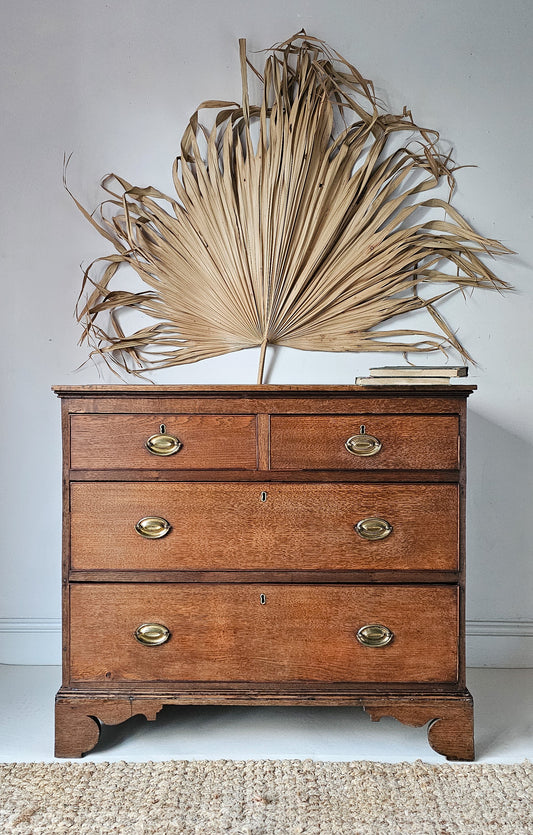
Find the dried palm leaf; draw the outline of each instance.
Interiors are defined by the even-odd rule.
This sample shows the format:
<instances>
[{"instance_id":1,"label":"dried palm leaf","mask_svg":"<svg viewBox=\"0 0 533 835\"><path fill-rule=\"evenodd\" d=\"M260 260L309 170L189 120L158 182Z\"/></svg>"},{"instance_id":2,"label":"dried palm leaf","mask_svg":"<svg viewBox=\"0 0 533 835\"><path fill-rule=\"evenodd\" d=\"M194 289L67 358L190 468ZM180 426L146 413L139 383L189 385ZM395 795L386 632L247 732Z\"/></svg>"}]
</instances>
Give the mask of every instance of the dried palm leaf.
<instances>
[{"instance_id":1,"label":"dried palm leaf","mask_svg":"<svg viewBox=\"0 0 533 835\"><path fill-rule=\"evenodd\" d=\"M421 197L446 180L452 192L455 166L438 148L438 133L417 127L407 109L399 116L379 109L372 83L318 39L299 33L269 52L262 76L255 70L263 88L261 105L249 104L245 42L240 42L243 102L205 101L193 114L183 136L173 175L177 198L168 197L154 188L139 188L112 174L101 183L108 196L96 220L76 201L83 214L114 247L117 253L98 259L85 271L78 316L84 323L83 339L108 362L133 373L191 362L255 346L261 346L258 382L262 379L267 344L322 351L430 351L454 347L466 360L470 357L434 306L441 297L464 287L508 288L487 266L485 257L510 252L502 243L478 235L446 199ZM442 332L377 329L394 317L425 308ZM132 267L148 287L138 293L110 289L110 283L123 263ZM123 330L117 314L128 306L149 315L156 323L128 335ZM209 130L200 123L199 111L216 110L215 122ZM450 285L424 299L419 293L421 284ZM105 269L97 280L91 276L103 262ZM83 295L88 284L94 285L88 299ZM408 134L406 142L394 141Z\"/></svg>"}]
</instances>

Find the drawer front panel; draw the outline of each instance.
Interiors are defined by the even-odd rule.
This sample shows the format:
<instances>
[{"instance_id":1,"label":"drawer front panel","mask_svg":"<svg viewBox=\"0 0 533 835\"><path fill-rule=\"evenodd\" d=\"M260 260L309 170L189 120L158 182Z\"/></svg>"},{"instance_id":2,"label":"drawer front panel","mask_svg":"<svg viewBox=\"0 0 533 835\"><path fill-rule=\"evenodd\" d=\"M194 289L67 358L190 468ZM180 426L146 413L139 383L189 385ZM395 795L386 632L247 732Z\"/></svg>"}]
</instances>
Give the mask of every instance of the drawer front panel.
<instances>
[{"instance_id":1,"label":"drawer front panel","mask_svg":"<svg viewBox=\"0 0 533 835\"><path fill-rule=\"evenodd\" d=\"M454 484L395 485L200 483L99 483L72 483L71 492L71 565L72 569L173 570L458 570L458 486ZM358 533L355 526L365 520L377 518L389 524L392 530L379 540L365 539L365 529ZM155 538L143 536L135 529L138 521L153 517L168 521L171 529L161 535L156 523Z\"/></svg>"},{"instance_id":2,"label":"drawer front panel","mask_svg":"<svg viewBox=\"0 0 533 835\"><path fill-rule=\"evenodd\" d=\"M258 681L269 682L308 681L341 682L451 682L457 681L458 645L458 590L452 586L335 586L244 584L73 584L70 593L70 673L72 682L123 681ZM139 625L157 623L167 628L171 637L159 646L144 646L134 637ZM384 626L394 635L387 646L363 646L356 637L362 627L373 624Z\"/></svg>"},{"instance_id":3,"label":"drawer front panel","mask_svg":"<svg viewBox=\"0 0 533 835\"><path fill-rule=\"evenodd\" d=\"M344 416L271 416L271 468L279 470L328 470L332 469L359 470L404 469L408 470L441 469L455 469L459 468L458 428L458 417L453 415L361 415ZM380 445L379 451L371 455L360 455L349 452L345 445L347 441L360 433L362 425L366 434L376 438Z\"/></svg>"},{"instance_id":4,"label":"drawer front panel","mask_svg":"<svg viewBox=\"0 0 533 835\"><path fill-rule=\"evenodd\" d=\"M206 469L257 469L256 418L252 415L122 415L71 415L71 468L76 469L170 469L183 470ZM181 446L176 453L165 456L152 454L145 446L148 439L159 433L161 424L165 425L165 431L179 440Z\"/></svg>"}]
</instances>

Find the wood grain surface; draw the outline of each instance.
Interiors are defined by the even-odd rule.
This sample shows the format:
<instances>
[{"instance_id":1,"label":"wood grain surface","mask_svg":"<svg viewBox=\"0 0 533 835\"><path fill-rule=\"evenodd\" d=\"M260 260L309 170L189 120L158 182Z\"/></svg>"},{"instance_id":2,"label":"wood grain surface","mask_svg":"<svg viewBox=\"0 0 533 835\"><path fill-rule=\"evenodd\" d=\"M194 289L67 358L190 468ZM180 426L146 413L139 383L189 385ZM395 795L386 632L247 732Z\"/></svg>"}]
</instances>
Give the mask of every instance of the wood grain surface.
<instances>
[{"instance_id":1,"label":"wood grain surface","mask_svg":"<svg viewBox=\"0 0 533 835\"><path fill-rule=\"evenodd\" d=\"M353 414L346 416L307 415L299 417L274 415L271 419L271 465L273 469L306 470L325 469L371 470L394 469L457 469L459 460L459 424L456 416L403 415L375 415ZM365 426L366 434L376 437L382 444L381 450L375 455L363 457L349 453L344 444L351 436L359 434L361 425Z\"/></svg>"},{"instance_id":2,"label":"wood grain surface","mask_svg":"<svg viewBox=\"0 0 533 835\"><path fill-rule=\"evenodd\" d=\"M131 468L136 469L257 469L256 420L254 415L130 415L114 414L110 415L71 415L71 468L78 469ZM154 455L147 450L145 445L148 438L159 432L161 423L165 425L167 433L174 435L182 442L182 448L176 453L166 457Z\"/></svg>"},{"instance_id":3,"label":"wood grain surface","mask_svg":"<svg viewBox=\"0 0 533 835\"><path fill-rule=\"evenodd\" d=\"M71 681L81 681L205 681L301 681L438 682L457 681L458 639L458 594L454 586L336 586L248 584L181 584L170 585L148 584L75 584L71 589ZM385 647L372 648L360 645L355 636L360 627L374 622L390 628L395 639ZM163 623L171 632L170 641L160 646L144 647L133 637L137 627L146 622Z\"/></svg>"},{"instance_id":4,"label":"wood grain surface","mask_svg":"<svg viewBox=\"0 0 533 835\"><path fill-rule=\"evenodd\" d=\"M309 570L458 570L458 487L454 484L395 485L200 483L99 483L74 483L71 488L71 568L81 570ZM376 515L392 524L392 533L384 540L368 541L356 533L355 525L361 520ZM171 524L171 530L163 539L146 540L136 532L135 523L147 516L163 517Z\"/></svg>"}]
</instances>

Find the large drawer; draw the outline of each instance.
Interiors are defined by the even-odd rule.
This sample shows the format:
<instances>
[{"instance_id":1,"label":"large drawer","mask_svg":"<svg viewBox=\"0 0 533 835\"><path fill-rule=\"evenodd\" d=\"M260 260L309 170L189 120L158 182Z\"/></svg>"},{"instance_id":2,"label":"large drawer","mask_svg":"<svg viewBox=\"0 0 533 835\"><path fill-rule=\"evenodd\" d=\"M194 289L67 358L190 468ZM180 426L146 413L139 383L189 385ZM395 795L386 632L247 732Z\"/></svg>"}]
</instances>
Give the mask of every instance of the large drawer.
<instances>
[{"instance_id":1,"label":"large drawer","mask_svg":"<svg viewBox=\"0 0 533 835\"><path fill-rule=\"evenodd\" d=\"M244 584L73 584L70 591L70 676L72 682L170 681L248 681L279 682L302 681L345 682L454 682L457 678L458 648L458 588L451 586L339 586ZM162 645L146 646L134 636L140 625L157 624L166 628L171 636ZM378 624L389 644L381 646L363 646L357 636L364 627ZM374 636L380 632L374 628L365 632Z\"/></svg>"},{"instance_id":2,"label":"large drawer","mask_svg":"<svg viewBox=\"0 0 533 835\"><path fill-rule=\"evenodd\" d=\"M252 415L155 415L103 414L99 415L71 415L71 468L76 469L172 469L183 470L206 469L257 469L256 417ZM149 439L160 434L162 424L165 433L178 439L180 446L177 452L167 455L154 454L148 450L146 444Z\"/></svg>"},{"instance_id":3,"label":"large drawer","mask_svg":"<svg viewBox=\"0 0 533 835\"><path fill-rule=\"evenodd\" d=\"M71 565L72 569L159 570L456 570L458 566L458 486L454 484L374 484L149 483L100 482L71 484Z\"/></svg>"},{"instance_id":4,"label":"large drawer","mask_svg":"<svg viewBox=\"0 0 533 835\"><path fill-rule=\"evenodd\" d=\"M454 415L376 415L355 414L347 416L308 415L296 416L271 416L271 468L276 470L388 470L392 469L413 470L436 469L453 470L459 468L459 434L458 417ZM348 440L362 433L378 440L374 450L361 448L362 454L350 452L345 445Z\"/></svg>"}]
</instances>

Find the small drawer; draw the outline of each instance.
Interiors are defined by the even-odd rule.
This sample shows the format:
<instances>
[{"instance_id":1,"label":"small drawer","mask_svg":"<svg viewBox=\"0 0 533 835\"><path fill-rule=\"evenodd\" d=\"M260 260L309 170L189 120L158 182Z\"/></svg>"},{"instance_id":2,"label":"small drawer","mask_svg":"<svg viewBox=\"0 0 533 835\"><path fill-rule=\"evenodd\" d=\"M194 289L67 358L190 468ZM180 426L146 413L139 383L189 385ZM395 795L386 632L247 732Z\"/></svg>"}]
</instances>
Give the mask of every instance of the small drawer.
<instances>
[{"instance_id":1,"label":"small drawer","mask_svg":"<svg viewBox=\"0 0 533 835\"><path fill-rule=\"evenodd\" d=\"M458 486L454 484L336 484L220 483L83 482L71 484L71 568L85 570L425 570L454 571L458 569Z\"/></svg>"},{"instance_id":2,"label":"small drawer","mask_svg":"<svg viewBox=\"0 0 533 835\"><path fill-rule=\"evenodd\" d=\"M453 586L342 586L243 584L72 584L70 592L70 677L72 682L192 682L280 682L303 681L342 682L456 682L458 659L458 589Z\"/></svg>"},{"instance_id":3,"label":"small drawer","mask_svg":"<svg viewBox=\"0 0 533 835\"><path fill-rule=\"evenodd\" d=\"M345 416L273 416L271 420L271 469L278 470L387 470L393 469L412 470L438 469L453 470L459 468L459 435L458 418L454 415L360 415Z\"/></svg>"},{"instance_id":4,"label":"small drawer","mask_svg":"<svg viewBox=\"0 0 533 835\"><path fill-rule=\"evenodd\" d=\"M142 470L171 469L182 470L255 469L257 465L256 420L254 415L155 415L104 414L100 415L71 415L71 469L138 469Z\"/></svg>"}]
</instances>

